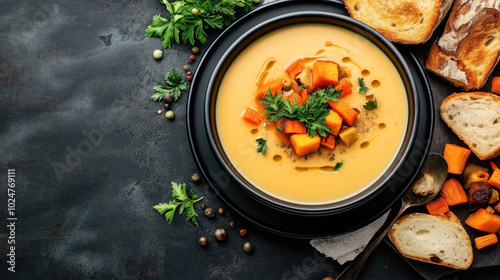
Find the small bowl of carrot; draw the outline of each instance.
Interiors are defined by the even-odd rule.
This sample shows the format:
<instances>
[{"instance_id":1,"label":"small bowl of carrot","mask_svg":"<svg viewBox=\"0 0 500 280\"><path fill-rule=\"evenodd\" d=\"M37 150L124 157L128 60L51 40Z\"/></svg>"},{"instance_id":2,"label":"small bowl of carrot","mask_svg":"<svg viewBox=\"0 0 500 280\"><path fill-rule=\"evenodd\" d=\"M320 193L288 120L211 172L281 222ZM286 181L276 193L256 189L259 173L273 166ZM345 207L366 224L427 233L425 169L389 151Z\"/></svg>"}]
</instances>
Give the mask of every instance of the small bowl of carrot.
<instances>
[{"instance_id":1,"label":"small bowl of carrot","mask_svg":"<svg viewBox=\"0 0 500 280\"><path fill-rule=\"evenodd\" d=\"M268 20L250 29L227 49L212 73L205 101L205 120L211 148L215 156L231 179L254 199L279 210L302 215L322 215L346 211L373 199L386 188L393 188L401 182L402 168L414 146L419 120L419 100L412 74L398 49L377 32L361 23L346 16L320 12L302 12L285 14Z\"/></svg>"}]
</instances>

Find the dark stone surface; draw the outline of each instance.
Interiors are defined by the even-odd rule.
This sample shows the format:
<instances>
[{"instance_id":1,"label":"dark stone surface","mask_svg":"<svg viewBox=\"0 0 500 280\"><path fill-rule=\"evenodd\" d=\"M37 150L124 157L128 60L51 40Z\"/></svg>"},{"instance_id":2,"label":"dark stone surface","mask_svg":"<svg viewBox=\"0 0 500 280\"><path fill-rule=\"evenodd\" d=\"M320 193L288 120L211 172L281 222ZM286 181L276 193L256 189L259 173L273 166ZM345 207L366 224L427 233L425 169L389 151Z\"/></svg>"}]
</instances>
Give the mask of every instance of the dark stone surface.
<instances>
[{"instance_id":1,"label":"dark stone surface","mask_svg":"<svg viewBox=\"0 0 500 280\"><path fill-rule=\"evenodd\" d=\"M170 67L180 70L188 62L190 45L179 44L165 51L163 59L157 62L151 54L162 46L158 38L144 38L144 31L155 14L166 14L164 6L154 0L90 1L22 1L4 0L0 6L0 154L1 180L0 201L3 224L0 237L0 279L318 279L339 274L344 267L318 254L306 240L291 239L273 235L256 228L227 209L225 215L209 220L200 215L198 228L177 214L170 225L153 209L153 205L171 200L170 182L188 182L188 186L204 198L203 203L216 208L225 206L203 181L197 184L190 183L191 174L198 172L189 147L185 119L187 92L174 104L175 120L167 121L160 103L151 102L152 88ZM423 279L414 269L386 244L382 243L366 263L359 279ZM8 213L7 169L15 169L15 274L7 271L10 246L7 242L10 233L6 229ZM440 152L447 141L460 142L455 136L445 132L444 124L438 120L432 150ZM437 77L429 75L436 99L436 109L443 97L455 90ZM212 232L219 227L225 228L229 235L224 242L216 242ZM429 44L412 48L422 61ZM242 250L246 240L252 242L256 249L249 255ZM210 245L203 249L198 246L199 236L208 236ZM240 228L248 229L246 237L237 235ZM188 66L195 72L198 60ZM212 41L218 32L211 32L210 37ZM230 221L235 221L235 229L229 226ZM202 46L200 56L206 49L208 45Z\"/></svg>"}]
</instances>

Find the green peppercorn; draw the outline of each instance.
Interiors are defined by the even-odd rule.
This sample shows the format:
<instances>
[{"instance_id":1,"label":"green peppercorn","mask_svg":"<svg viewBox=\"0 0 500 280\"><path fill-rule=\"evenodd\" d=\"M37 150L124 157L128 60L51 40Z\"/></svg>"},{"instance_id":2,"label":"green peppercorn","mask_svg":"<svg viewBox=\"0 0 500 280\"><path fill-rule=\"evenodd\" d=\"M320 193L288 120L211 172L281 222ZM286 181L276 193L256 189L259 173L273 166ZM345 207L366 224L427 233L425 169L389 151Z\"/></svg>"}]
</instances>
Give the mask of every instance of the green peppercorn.
<instances>
[{"instance_id":1,"label":"green peppercorn","mask_svg":"<svg viewBox=\"0 0 500 280\"><path fill-rule=\"evenodd\" d=\"M191 180L195 183L199 182L201 178L199 174L196 173L192 175Z\"/></svg>"},{"instance_id":2,"label":"green peppercorn","mask_svg":"<svg viewBox=\"0 0 500 280\"><path fill-rule=\"evenodd\" d=\"M195 15L197 15L201 12L196 8L192 8L191 13Z\"/></svg>"},{"instance_id":3,"label":"green peppercorn","mask_svg":"<svg viewBox=\"0 0 500 280\"><path fill-rule=\"evenodd\" d=\"M220 228L219 228L217 229L216 229L214 233L214 237L219 241L221 241L225 239L226 237L226 231L224 229Z\"/></svg>"},{"instance_id":4,"label":"green peppercorn","mask_svg":"<svg viewBox=\"0 0 500 280\"><path fill-rule=\"evenodd\" d=\"M205 236L199 238L199 245L203 247L208 245L208 241L207 237L203 237Z\"/></svg>"},{"instance_id":5,"label":"green peppercorn","mask_svg":"<svg viewBox=\"0 0 500 280\"><path fill-rule=\"evenodd\" d=\"M193 47L192 46L191 52L194 54L198 54L200 50L199 47L195 47L197 46Z\"/></svg>"},{"instance_id":6,"label":"green peppercorn","mask_svg":"<svg viewBox=\"0 0 500 280\"><path fill-rule=\"evenodd\" d=\"M260 0L253 0L254 5L255 4L259 4L260 2Z\"/></svg>"},{"instance_id":7,"label":"green peppercorn","mask_svg":"<svg viewBox=\"0 0 500 280\"><path fill-rule=\"evenodd\" d=\"M252 249L254 248L252 244L249 242L245 242L243 246L244 251L248 253L254 250Z\"/></svg>"},{"instance_id":8,"label":"green peppercorn","mask_svg":"<svg viewBox=\"0 0 500 280\"><path fill-rule=\"evenodd\" d=\"M213 218L215 216L215 212L214 208L210 207L207 207L206 209L205 207L204 214L207 218Z\"/></svg>"},{"instance_id":9,"label":"green peppercorn","mask_svg":"<svg viewBox=\"0 0 500 280\"><path fill-rule=\"evenodd\" d=\"M160 50L158 49L154 51L153 54L154 58L157 59L161 59L163 54L164 53Z\"/></svg>"},{"instance_id":10,"label":"green peppercorn","mask_svg":"<svg viewBox=\"0 0 500 280\"><path fill-rule=\"evenodd\" d=\"M171 110L170 110L165 113L165 117L170 120L173 120L175 117L175 115L173 111Z\"/></svg>"}]
</instances>

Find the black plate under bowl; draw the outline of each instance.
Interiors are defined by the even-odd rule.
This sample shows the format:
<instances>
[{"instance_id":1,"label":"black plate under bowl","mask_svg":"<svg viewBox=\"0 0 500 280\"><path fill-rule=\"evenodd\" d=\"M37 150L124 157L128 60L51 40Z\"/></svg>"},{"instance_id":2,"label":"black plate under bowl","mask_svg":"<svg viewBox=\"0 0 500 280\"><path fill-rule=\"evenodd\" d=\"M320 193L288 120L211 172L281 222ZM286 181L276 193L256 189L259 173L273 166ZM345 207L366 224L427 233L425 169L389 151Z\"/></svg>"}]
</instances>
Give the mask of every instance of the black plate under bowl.
<instances>
[{"instance_id":1,"label":"black plate under bowl","mask_svg":"<svg viewBox=\"0 0 500 280\"><path fill-rule=\"evenodd\" d=\"M426 157L431 142L434 119L433 104L428 83L421 67L415 57L409 52L402 50L400 52L412 74L415 85L420 115L412 144L404 161L382 190L363 200L363 203L339 212L324 212L320 215L305 215L299 212L285 211L263 202L242 188L227 171L210 145L211 138L207 132L210 129L206 120L206 106L205 102L212 79L212 75L218 67L219 63L226 55L229 48L251 29L265 21L291 13L301 12L308 14L323 12L346 15L346 10L341 2L323 1L279 1L259 8L248 14L236 22L221 34L208 50L201 61L192 83L189 98L187 111L189 140L195 159L203 175L209 184L226 203L235 211L256 225L269 231L279 234L293 237L310 238L341 234L361 227L371 222L386 212L408 187L420 170Z\"/></svg>"}]
</instances>

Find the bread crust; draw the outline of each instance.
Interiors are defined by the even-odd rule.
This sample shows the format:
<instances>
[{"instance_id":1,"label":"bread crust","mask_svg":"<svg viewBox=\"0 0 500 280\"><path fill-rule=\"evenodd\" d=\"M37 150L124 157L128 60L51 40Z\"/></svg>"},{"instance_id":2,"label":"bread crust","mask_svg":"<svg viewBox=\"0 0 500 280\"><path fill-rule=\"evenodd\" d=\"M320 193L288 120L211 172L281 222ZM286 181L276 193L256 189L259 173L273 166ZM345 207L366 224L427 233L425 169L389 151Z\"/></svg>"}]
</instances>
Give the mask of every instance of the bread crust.
<instances>
[{"instance_id":1,"label":"bread crust","mask_svg":"<svg viewBox=\"0 0 500 280\"><path fill-rule=\"evenodd\" d=\"M500 1L496 0L457 0L453 8L442 35L439 39L435 41L429 52L426 63L426 68L432 72L442 77L450 82L455 86L460 87L466 90L478 89L482 87L500 59Z\"/></svg>"},{"instance_id":2,"label":"bread crust","mask_svg":"<svg viewBox=\"0 0 500 280\"><path fill-rule=\"evenodd\" d=\"M419 44L427 41L444 18L451 7L453 0L426 0L424 4L422 0L393 1L381 0L345 0L344 3L351 17L363 22L375 29L385 37L391 41L404 44Z\"/></svg>"},{"instance_id":3,"label":"bread crust","mask_svg":"<svg viewBox=\"0 0 500 280\"><path fill-rule=\"evenodd\" d=\"M486 92L460 92L458 93L454 93L446 97L442 102L440 109L440 113L443 120L450 128L470 149L480 160L488 160L500 155L500 143L495 143L492 147L489 152L485 153L480 152L474 147L473 143L458 130L454 125L450 124L446 117L445 106L450 102L456 99L464 97L469 97L479 99L491 99L497 106L496 110L500 110L500 96L492 93ZM467 106L463 106L462 110L467 110ZM486 110L488 108L483 108Z\"/></svg>"},{"instance_id":4,"label":"bread crust","mask_svg":"<svg viewBox=\"0 0 500 280\"><path fill-rule=\"evenodd\" d=\"M437 215L433 215L420 213L413 213L406 215L402 217L389 229L388 234L389 238L403 256L409 258L429 263L451 267L457 269L465 269L469 268L472 263L473 259L473 251L470 239L468 235L457 217L450 211L444 214ZM396 234L398 227L402 225L406 222L412 222L410 220L421 217L427 219L431 219L436 221L445 223L449 224L450 222L456 224L457 227L462 233L461 245L466 249L468 257L469 257L468 262L463 265L459 265L454 263L444 262L440 262L430 257L425 257L409 254L403 249L401 245L398 241ZM443 236L433 236L434 239L443 238Z\"/></svg>"}]
</instances>

